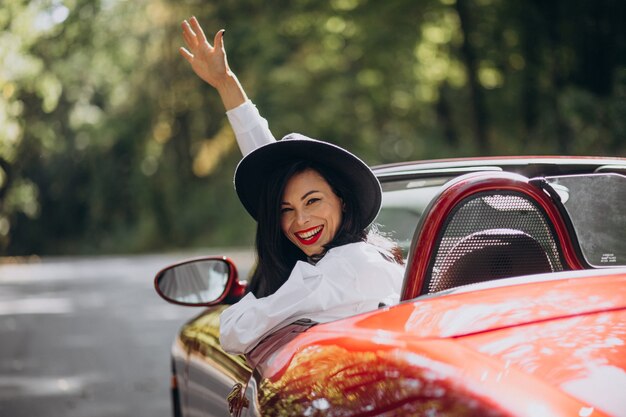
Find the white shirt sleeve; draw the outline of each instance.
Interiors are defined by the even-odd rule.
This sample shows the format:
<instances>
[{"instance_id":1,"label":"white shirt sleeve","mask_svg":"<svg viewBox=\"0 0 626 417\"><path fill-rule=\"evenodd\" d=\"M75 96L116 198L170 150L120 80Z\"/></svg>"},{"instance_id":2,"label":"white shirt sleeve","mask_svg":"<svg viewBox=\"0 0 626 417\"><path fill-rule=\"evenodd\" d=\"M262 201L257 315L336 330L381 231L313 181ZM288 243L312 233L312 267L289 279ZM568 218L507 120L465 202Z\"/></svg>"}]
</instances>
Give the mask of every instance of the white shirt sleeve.
<instances>
[{"instance_id":1,"label":"white shirt sleeve","mask_svg":"<svg viewBox=\"0 0 626 417\"><path fill-rule=\"evenodd\" d=\"M220 342L225 351L232 353L248 353L265 336L269 334L272 330L281 326L286 320L300 313L323 307L317 297L312 297L311 292L319 283L322 278L322 274L316 267L303 262L298 262L287 281L272 295L258 299L250 292L237 303L224 310L220 317Z\"/></svg>"},{"instance_id":2,"label":"white shirt sleeve","mask_svg":"<svg viewBox=\"0 0 626 417\"><path fill-rule=\"evenodd\" d=\"M355 243L332 249L316 266L298 261L288 279L273 295L258 299L251 292L235 304L224 310L220 318L220 341L223 349L231 353L248 353L265 337L273 331L301 318L307 318L319 322L328 322L378 308L379 301L398 302L404 268L385 260L376 249L365 243Z\"/></svg>"},{"instance_id":3,"label":"white shirt sleeve","mask_svg":"<svg viewBox=\"0 0 626 417\"><path fill-rule=\"evenodd\" d=\"M238 144L243 155L244 156L259 147L277 141L269 129L267 120L262 117L254 104L249 99L239 106L226 112L227 116L235 134Z\"/></svg>"}]
</instances>

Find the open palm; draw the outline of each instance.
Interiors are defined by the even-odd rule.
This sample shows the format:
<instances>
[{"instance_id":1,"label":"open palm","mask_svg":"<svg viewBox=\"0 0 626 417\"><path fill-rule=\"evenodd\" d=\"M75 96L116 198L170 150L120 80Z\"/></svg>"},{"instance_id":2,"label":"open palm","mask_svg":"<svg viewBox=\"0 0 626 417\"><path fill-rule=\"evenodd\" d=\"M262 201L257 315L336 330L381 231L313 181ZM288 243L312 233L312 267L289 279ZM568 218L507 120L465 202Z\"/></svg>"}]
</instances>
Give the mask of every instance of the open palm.
<instances>
[{"instance_id":1,"label":"open palm","mask_svg":"<svg viewBox=\"0 0 626 417\"><path fill-rule=\"evenodd\" d=\"M212 86L218 88L226 79L230 73L223 42L224 29L219 31L215 34L213 47L208 41L199 23L195 17L192 17L189 22L186 20L182 23L183 37L188 49L181 47L180 50L181 55L191 64L192 68L197 75Z\"/></svg>"}]
</instances>

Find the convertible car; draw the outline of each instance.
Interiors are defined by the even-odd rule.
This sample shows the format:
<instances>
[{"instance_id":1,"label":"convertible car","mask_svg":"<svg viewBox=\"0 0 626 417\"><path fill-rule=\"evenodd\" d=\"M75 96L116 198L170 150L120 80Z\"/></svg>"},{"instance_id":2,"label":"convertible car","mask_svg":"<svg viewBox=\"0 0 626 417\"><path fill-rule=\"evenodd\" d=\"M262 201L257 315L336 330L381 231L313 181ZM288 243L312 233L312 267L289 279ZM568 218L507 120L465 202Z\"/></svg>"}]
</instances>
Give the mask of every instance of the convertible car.
<instances>
[{"instance_id":1,"label":"convertible car","mask_svg":"<svg viewBox=\"0 0 626 417\"><path fill-rule=\"evenodd\" d=\"M155 278L156 291L167 301L183 305L205 306L200 314L182 327L172 347L172 395L174 416L486 416L579 417L626 416L626 158L514 157L428 161L380 166L373 168L383 186L383 207L377 221L381 230L393 234L405 253L406 267L401 303L334 322L304 327L278 340L268 354L253 368L244 357L224 353L218 340L220 311L244 296L246 286L231 259L215 257L190 260L162 269Z\"/></svg>"}]
</instances>

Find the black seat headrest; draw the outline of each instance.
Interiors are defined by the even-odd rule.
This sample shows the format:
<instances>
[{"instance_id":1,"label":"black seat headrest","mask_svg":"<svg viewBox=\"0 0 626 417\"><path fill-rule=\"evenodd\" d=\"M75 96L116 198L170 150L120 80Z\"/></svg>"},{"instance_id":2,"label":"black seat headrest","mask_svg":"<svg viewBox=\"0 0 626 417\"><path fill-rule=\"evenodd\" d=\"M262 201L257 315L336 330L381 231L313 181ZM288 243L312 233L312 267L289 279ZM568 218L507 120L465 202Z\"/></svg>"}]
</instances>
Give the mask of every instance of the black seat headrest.
<instances>
[{"instance_id":1,"label":"black seat headrest","mask_svg":"<svg viewBox=\"0 0 626 417\"><path fill-rule=\"evenodd\" d=\"M439 282L440 288L434 290L438 291L457 286L509 277L539 273L553 272L548 256L538 241L526 233L512 229L491 229L474 233L461 239L446 255L439 273Z\"/></svg>"}]
</instances>

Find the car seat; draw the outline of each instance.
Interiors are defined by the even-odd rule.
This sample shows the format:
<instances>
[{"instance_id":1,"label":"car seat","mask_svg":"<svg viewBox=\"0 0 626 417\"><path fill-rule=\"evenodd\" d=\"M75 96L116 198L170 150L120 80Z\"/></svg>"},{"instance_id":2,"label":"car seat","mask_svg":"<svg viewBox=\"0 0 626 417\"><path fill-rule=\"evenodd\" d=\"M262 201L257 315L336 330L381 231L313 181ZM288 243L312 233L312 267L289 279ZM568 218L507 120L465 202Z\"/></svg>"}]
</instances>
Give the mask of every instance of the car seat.
<instances>
[{"instance_id":1,"label":"car seat","mask_svg":"<svg viewBox=\"0 0 626 417\"><path fill-rule=\"evenodd\" d=\"M520 175L506 172L479 172L462 175L445 184L426 209L416 229L410 250L403 290L402 300L467 284L534 273L553 272L569 269L583 269L561 212L552 197L534 182Z\"/></svg>"},{"instance_id":2,"label":"car seat","mask_svg":"<svg viewBox=\"0 0 626 417\"><path fill-rule=\"evenodd\" d=\"M452 247L442 260L437 279L433 281L429 287L431 292L473 283L515 276L549 272L553 272L554 268L541 244L530 235L519 230L511 229L491 229L470 234L462 239Z\"/></svg>"}]
</instances>

